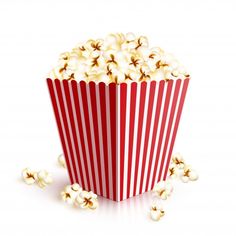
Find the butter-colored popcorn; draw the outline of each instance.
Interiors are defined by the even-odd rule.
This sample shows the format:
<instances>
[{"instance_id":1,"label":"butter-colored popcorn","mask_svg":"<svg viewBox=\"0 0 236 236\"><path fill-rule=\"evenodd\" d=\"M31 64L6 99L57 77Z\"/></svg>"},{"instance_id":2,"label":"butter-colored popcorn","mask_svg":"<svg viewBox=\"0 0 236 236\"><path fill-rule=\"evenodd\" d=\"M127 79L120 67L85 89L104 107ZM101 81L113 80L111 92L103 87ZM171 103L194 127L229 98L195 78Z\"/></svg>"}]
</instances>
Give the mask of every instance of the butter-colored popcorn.
<instances>
[{"instance_id":1,"label":"butter-colored popcorn","mask_svg":"<svg viewBox=\"0 0 236 236\"><path fill-rule=\"evenodd\" d=\"M53 181L51 174L45 170L42 170L38 172L37 175L37 182L38 186L42 188L46 187L46 186L51 184Z\"/></svg>"},{"instance_id":2,"label":"butter-colored popcorn","mask_svg":"<svg viewBox=\"0 0 236 236\"><path fill-rule=\"evenodd\" d=\"M196 171L194 170L189 166L185 166L183 170L181 170L180 177L180 178L182 181L182 182L186 183L190 181L196 181L198 179L198 175Z\"/></svg>"},{"instance_id":3,"label":"butter-colored popcorn","mask_svg":"<svg viewBox=\"0 0 236 236\"><path fill-rule=\"evenodd\" d=\"M183 66L175 59L173 55L165 52L161 48L157 47L149 48L148 38L144 36L136 36L132 33L128 33L125 35L121 33L117 33L115 34L110 34L104 39L89 39L84 43L80 43L70 52L65 52L60 55L58 65L49 74L49 78L65 80L74 80L79 81L83 80L87 82L92 81L97 83L104 82L107 84L114 82L118 84L131 81L138 82L152 80L163 80L168 81L171 79L183 79L189 77L189 76Z\"/></svg>"},{"instance_id":4,"label":"butter-colored popcorn","mask_svg":"<svg viewBox=\"0 0 236 236\"><path fill-rule=\"evenodd\" d=\"M26 168L22 170L22 177L25 183L29 185L30 185L34 184L37 180L37 174L34 170L33 172L30 168Z\"/></svg>"},{"instance_id":5,"label":"butter-colored popcorn","mask_svg":"<svg viewBox=\"0 0 236 236\"><path fill-rule=\"evenodd\" d=\"M91 192L83 191L81 192L80 192L75 201L76 201L76 204L82 208L86 208L95 209L99 206L98 205L97 195L90 191Z\"/></svg>"},{"instance_id":6,"label":"butter-colored popcorn","mask_svg":"<svg viewBox=\"0 0 236 236\"><path fill-rule=\"evenodd\" d=\"M66 168L66 162L63 154L60 154L58 157L58 162L61 167Z\"/></svg>"},{"instance_id":7,"label":"butter-colored popcorn","mask_svg":"<svg viewBox=\"0 0 236 236\"><path fill-rule=\"evenodd\" d=\"M171 163L168 170L168 177L173 179L177 177L178 177L179 173L179 169L177 168L175 164Z\"/></svg>"},{"instance_id":8,"label":"butter-colored popcorn","mask_svg":"<svg viewBox=\"0 0 236 236\"><path fill-rule=\"evenodd\" d=\"M159 221L165 214L164 210L155 203L155 204L152 205L150 211L150 215L152 220L157 221Z\"/></svg>"},{"instance_id":9,"label":"butter-colored popcorn","mask_svg":"<svg viewBox=\"0 0 236 236\"><path fill-rule=\"evenodd\" d=\"M75 202L75 200L79 193L82 192L82 189L79 184L76 183L71 185L66 186L62 192L61 191L61 196L63 201L69 204L74 204Z\"/></svg>"},{"instance_id":10,"label":"butter-colored popcorn","mask_svg":"<svg viewBox=\"0 0 236 236\"><path fill-rule=\"evenodd\" d=\"M82 188L79 184L75 183L71 185L70 186L71 190L78 194L81 192L82 192Z\"/></svg>"},{"instance_id":11,"label":"butter-colored popcorn","mask_svg":"<svg viewBox=\"0 0 236 236\"><path fill-rule=\"evenodd\" d=\"M172 156L172 161L176 166L177 167L180 169L183 169L185 165L185 162L181 154L179 153L177 153Z\"/></svg>"},{"instance_id":12,"label":"butter-colored popcorn","mask_svg":"<svg viewBox=\"0 0 236 236\"><path fill-rule=\"evenodd\" d=\"M163 200L165 200L170 196L173 191L173 188L170 182L166 181L161 181L156 184L155 185L153 189L153 193L159 198Z\"/></svg>"},{"instance_id":13,"label":"butter-colored popcorn","mask_svg":"<svg viewBox=\"0 0 236 236\"><path fill-rule=\"evenodd\" d=\"M63 201L69 204L74 204L75 199L77 195L77 193L71 189L71 186L66 186L64 190L61 192L61 196Z\"/></svg>"}]
</instances>

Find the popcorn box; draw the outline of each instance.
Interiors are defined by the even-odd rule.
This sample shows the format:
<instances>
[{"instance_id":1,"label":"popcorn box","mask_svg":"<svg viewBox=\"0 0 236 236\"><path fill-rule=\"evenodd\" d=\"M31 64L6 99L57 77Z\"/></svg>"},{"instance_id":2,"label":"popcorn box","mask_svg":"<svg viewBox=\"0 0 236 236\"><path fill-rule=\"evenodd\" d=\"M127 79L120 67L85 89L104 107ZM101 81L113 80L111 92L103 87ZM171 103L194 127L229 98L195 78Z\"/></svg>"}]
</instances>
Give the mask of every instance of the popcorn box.
<instances>
[{"instance_id":1,"label":"popcorn box","mask_svg":"<svg viewBox=\"0 0 236 236\"><path fill-rule=\"evenodd\" d=\"M111 82L108 86L102 82L96 83L92 82L60 80L47 78L47 82L58 128L64 154L71 183L78 183L87 191L91 190L99 195L116 201L120 201L145 192L151 190L157 182L166 179L169 165L182 111L188 85L190 78L165 81L148 81L116 84Z\"/></svg>"}]
</instances>

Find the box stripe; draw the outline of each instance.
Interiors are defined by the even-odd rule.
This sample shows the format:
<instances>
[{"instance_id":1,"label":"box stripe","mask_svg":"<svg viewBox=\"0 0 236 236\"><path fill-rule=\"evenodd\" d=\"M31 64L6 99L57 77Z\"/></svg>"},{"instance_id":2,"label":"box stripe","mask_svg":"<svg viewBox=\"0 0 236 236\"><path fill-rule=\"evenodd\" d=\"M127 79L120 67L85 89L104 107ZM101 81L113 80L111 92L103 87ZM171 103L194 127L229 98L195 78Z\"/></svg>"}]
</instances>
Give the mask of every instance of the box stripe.
<instances>
[{"instance_id":1,"label":"box stripe","mask_svg":"<svg viewBox=\"0 0 236 236\"><path fill-rule=\"evenodd\" d=\"M146 114L147 114L145 124L145 134L144 136L145 138L143 142L144 143L143 150L143 158L141 166L141 174L140 179L139 190L137 187L136 191L140 191L139 192L140 195L143 191L143 188L144 178L146 166L148 153L147 154L148 143L150 135L150 131L152 118L153 108L154 98L156 86L156 82L154 81L152 81L149 85L150 92L149 92L147 109Z\"/></svg>"},{"instance_id":2,"label":"box stripe","mask_svg":"<svg viewBox=\"0 0 236 236\"><path fill-rule=\"evenodd\" d=\"M92 83L89 83L89 93L91 108L90 115L90 119L92 119L91 123L93 126L93 131L91 134L92 137L94 137L93 145L95 145L95 151L96 159L97 165L96 163L98 176L99 183L98 194L105 195L105 192L103 186L102 171L101 162L101 158L99 140L99 136L98 119L97 102L96 89L96 85L94 82L90 82Z\"/></svg>"},{"instance_id":3,"label":"box stripe","mask_svg":"<svg viewBox=\"0 0 236 236\"><path fill-rule=\"evenodd\" d=\"M183 107L185 99L188 86L189 82L189 80L188 78L183 81L183 87L182 91L180 95L180 100L177 112L177 115L174 126L174 131L171 139L169 152L167 156L168 161L167 161L169 164L171 157L175 140L177 132L179 125L179 123ZM164 179L165 181L168 171L168 164L165 169L164 176L163 180Z\"/></svg>"},{"instance_id":4,"label":"box stripe","mask_svg":"<svg viewBox=\"0 0 236 236\"><path fill-rule=\"evenodd\" d=\"M74 118L72 108L70 93L68 83L68 81L64 80L61 84L63 88L65 97L64 102L65 100L65 105L67 112L67 113L69 116L69 117L67 116L68 124L70 124L70 134L73 146L73 152L75 159L74 157L75 169L76 170L75 174L77 182L81 185L84 186L84 179L82 175L81 177L82 171L81 164L79 160L81 159L80 156L78 148L78 144L77 140L76 133Z\"/></svg>"},{"instance_id":5,"label":"box stripe","mask_svg":"<svg viewBox=\"0 0 236 236\"><path fill-rule=\"evenodd\" d=\"M81 98L82 100L81 95L79 96L81 93L79 90L79 84L78 85L75 80L71 82L72 86L74 101L74 105L76 113L77 121L77 126L76 124L77 130L78 135L79 133L78 140L80 140L81 148L83 155L83 157L80 162L84 164L84 170L86 174L84 175L84 179L86 179L85 184L86 184L87 182L87 186L85 185L86 189L89 190L91 189L91 185L90 180L88 163L87 158L88 160L88 151L86 147L87 138L84 130L84 126L82 120L83 115L82 113L82 109L80 108Z\"/></svg>"},{"instance_id":6,"label":"box stripe","mask_svg":"<svg viewBox=\"0 0 236 236\"><path fill-rule=\"evenodd\" d=\"M78 146L79 156L77 156L77 158L79 165L81 168L81 176L83 181L81 186L84 188L89 189L88 183L87 180L88 179L86 175L89 172L86 172L85 163L84 158L86 154L85 153L85 149L83 139L81 140L80 134L83 135L81 130L81 134L79 130L81 129L81 122L80 113L81 112L77 113L76 107L80 107L75 103L78 102L78 96L76 95L77 87L77 83L74 81L73 80L70 84L68 81L72 107L72 111L74 119L75 124L75 128L76 138ZM83 146L82 144L83 142Z\"/></svg>"},{"instance_id":7,"label":"box stripe","mask_svg":"<svg viewBox=\"0 0 236 236\"><path fill-rule=\"evenodd\" d=\"M65 157L67 167L69 176L71 183L73 180L72 173L70 163L69 151L68 151L66 135L65 137L64 133L65 133L62 121L60 109L59 103L57 100L56 96L56 92L54 88L54 84L56 84L51 79L47 79L47 83L50 95L53 108L55 117L57 122L57 125L61 142L62 144L63 150Z\"/></svg>"}]
</instances>

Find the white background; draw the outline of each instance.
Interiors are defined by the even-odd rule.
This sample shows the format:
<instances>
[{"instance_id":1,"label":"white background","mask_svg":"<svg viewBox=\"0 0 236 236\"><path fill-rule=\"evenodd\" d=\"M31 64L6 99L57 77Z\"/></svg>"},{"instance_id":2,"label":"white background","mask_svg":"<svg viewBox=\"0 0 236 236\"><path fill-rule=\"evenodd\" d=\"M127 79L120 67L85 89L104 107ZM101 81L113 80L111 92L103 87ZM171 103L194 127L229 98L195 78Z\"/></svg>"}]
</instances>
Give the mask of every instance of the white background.
<instances>
[{"instance_id":1,"label":"white background","mask_svg":"<svg viewBox=\"0 0 236 236\"><path fill-rule=\"evenodd\" d=\"M150 1L97 1L18 1L0 0L0 182L0 236L17 235L122 235L126 234L133 235L236 235L234 226L236 210L235 190L236 172L236 114L235 110L236 96L236 34L235 30L236 14L235 1L212 1L208 0L200 1L160 1L156 0ZM84 211L70 207L59 200L59 193L68 182L66 171L57 166L57 156L62 151L45 80L45 76L57 60L59 53L71 49L76 43L91 38L100 38L112 32L130 32L149 36L151 45L161 47L174 54L191 72L192 78L188 92L175 148L183 154L188 163L198 170L200 177L199 181L187 184L175 183L173 195L164 205L167 215L159 222L152 222L148 216L149 207L152 201L150 193L118 203L99 198L100 207L95 211ZM28 166L36 170L45 168L54 175L54 184L43 191L35 186L27 186L20 180L21 170Z\"/></svg>"}]
</instances>

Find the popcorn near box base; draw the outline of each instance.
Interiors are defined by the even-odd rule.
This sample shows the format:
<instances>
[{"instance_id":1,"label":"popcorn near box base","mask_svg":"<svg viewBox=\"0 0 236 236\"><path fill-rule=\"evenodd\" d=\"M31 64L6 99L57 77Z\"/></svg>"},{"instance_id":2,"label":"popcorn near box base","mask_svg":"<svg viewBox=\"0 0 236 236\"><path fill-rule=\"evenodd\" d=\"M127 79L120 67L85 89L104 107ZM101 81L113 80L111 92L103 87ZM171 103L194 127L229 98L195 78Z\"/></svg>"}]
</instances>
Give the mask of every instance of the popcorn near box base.
<instances>
[{"instance_id":1,"label":"popcorn near box base","mask_svg":"<svg viewBox=\"0 0 236 236\"><path fill-rule=\"evenodd\" d=\"M178 178L186 184L189 180L194 181L198 179L198 175L195 170L194 170L187 165L184 160L180 154L173 154L169 169L169 180L156 183L152 191L155 197L157 197L151 206L149 213L151 219L155 221L159 221L165 214L165 213L161 205L161 202L168 199L172 195L173 189L172 182L174 178ZM98 206L98 200L97 195L90 191L89 192L82 189L82 187L77 183L73 183L75 184L65 186L64 190L60 194L63 201L70 205L84 209L90 209L95 210ZM44 187L52 182L51 174L44 170L37 172L34 171L29 168L25 168L22 172L22 177L25 183L29 185L36 183L41 187ZM64 159L63 154L59 155L61 161ZM173 169L175 169L175 174L173 174Z\"/></svg>"},{"instance_id":2,"label":"popcorn near box base","mask_svg":"<svg viewBox=\"0 0 236 236\"><path fill-rule=\"evenodd\" d=\"M84 209L90 208L88 209L95 209L99 206L98 205L97 195L92 192L93 191L88 192L83 190L82 189L79 184L72 184L74 185L69 185L65 187L65 188L61 193L62 200L67 203L71 205L77 206Z\"/></svg>"}]
</instances>

